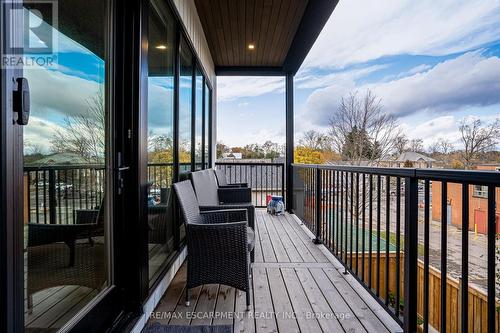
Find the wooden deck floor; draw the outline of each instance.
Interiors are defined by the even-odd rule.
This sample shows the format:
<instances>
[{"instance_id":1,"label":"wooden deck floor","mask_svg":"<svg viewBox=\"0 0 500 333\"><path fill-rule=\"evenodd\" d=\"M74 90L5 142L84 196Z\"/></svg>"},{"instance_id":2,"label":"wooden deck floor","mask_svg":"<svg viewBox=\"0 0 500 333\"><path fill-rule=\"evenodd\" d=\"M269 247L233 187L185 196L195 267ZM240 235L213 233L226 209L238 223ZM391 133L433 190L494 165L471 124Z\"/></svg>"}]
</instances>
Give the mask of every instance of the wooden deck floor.
<instances>
[{"instance_id":1,"label":"wooden deck floor","mask_svg":"<svg viewBox=\"0 0 500 333\"><path fill-rule=\"evenodd\" d=\"M66 285L64 286L58 286L40 291L33 294L33 307L31 311L25 313L25 320L26 332L51 331L56 331L62 327L70 319L74 316L98 294L99 290L77 285ZM167 256L165 252L161 250L161 246L154 244L150 244L149 248L151 260L150 271L151 276L156 277L159 273L162 263L166 260ZM27 310L27 299L25 299L25 307Z\"/></svg>"},{"instance_id":2,"label":"wooden deck floor","mask_svg":"<svg viewBox=\"0 0 500 333\"><path fill-rule=\"evenodd\" d=\"M255 262L253 268L252 310L245 313L245 294L223 285L206 285L190 290L190 307L184 305L184 291L186 275L185 265L179 270L148 323L158 322L171 325L209 325L232 324L235 332L329 332L394 332L402 330L351 276L341 274L340 264L326 252L324 247L313 244L309 235L291 214L278 217L268 215L263 209L256 212L256 228L257 236Z\"/></svg>"}]
</instances>

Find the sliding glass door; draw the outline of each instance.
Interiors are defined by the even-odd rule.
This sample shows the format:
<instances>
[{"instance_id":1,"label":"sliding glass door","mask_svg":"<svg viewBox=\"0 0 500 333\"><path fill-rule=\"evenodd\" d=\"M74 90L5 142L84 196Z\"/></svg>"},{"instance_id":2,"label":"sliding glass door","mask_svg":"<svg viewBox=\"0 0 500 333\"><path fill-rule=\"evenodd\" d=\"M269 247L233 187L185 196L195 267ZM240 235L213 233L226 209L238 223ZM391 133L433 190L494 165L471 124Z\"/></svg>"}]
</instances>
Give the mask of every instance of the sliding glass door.
<instances>
[{"instance_id":1,"label":"sliding glass door","mask_svg":"<svg viewBox=\"0 0 500 333\"><path fill-rule=\"evenodd\" d=\"M174 252L174 230L172 205L173 195L172 189L173 173L173 157L174 153L173 136L175 41L175 22L172 14L163 1L151 0L149 9L148 50L148 107L147 111L148 125L148 186L147 211L149 274L150 286L154 283Z\"/></svg>"},{"instance_id":2,"label":"sliding glass door","mask_svg":"<svg viewBox=\"0 0 500 333\"><path fill-rule=\"evenodd\" d=\"M179 170L181 174L187 171L192 171L192 152L193 110L193 57L191 51L185 38L182 35L180 42L180 76L179 80L180 84L179 89L179 145L178 150L180 166L179 164Z\"/></svg>"},{"instance_id":3,"label":"sliding glass door","mask_svg":"<svg viewBox=\"0 0 500 333\"><path fill-rule=\"evenodd\" d=\"M204 169L203 164L203 83L204 79L201 71L197 65L196 69L195 82L195 90L196 98L195 96L194 131L194 148L195 166L195 170L199 170Z\"/></svg>"},{"instance_id":4,"label":"sliding glass door","mask_svg":"<svg viewBox=\"0 0 500 333\"><path fill-rule=\"evenodd\" d=\"M25 37L29 39L24 46L23 58L36 61L25 61L22 70L31 92L31 117L23 129L23 215L24 307L24 324L27 331L54 331L64 327L110 285L110 239L109 235L110 217L110 176L109 159L111 148L110 143L108 89L108 57L109 1L95 0L62 1L55 2L24 1L23 18L33 27Z\"/></svg>"}]
</instances>

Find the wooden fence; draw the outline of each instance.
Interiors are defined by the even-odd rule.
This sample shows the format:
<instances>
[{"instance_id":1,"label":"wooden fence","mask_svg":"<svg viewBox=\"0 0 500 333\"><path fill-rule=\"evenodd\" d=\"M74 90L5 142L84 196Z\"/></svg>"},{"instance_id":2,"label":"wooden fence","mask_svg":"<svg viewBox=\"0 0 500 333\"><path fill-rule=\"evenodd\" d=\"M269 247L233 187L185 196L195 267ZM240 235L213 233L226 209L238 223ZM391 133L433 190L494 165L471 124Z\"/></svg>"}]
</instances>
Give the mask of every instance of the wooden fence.
<instances>
[{"instance_id":1,"label":"wooden fence","mask_svg":"<svg viewBox=\"0 0 500 333\"><path fill-rule=\"evenodd\" d=\"M486 292L477 287L469 285L469 332L488 333L487 328L487 296ZM461 319L460 310L460 296L461 284L459 280L449 277L447 279L447 306L446 327L447 332L456 333L460 332ZM441 281L440 270L430 267L429 270L429 324L433 327L428 331L439 331L441 323L441 316L440 312L441 302L440 296ZM363 254L359 254L358 273L360 278L368 285L369 267L371 265L372 273L371 284L373 292L376 292L377 276L376 272L377 266L376 254L372 252L371 261L369 253L364 254L365 259L364 276L361 277L362 258ZM423 261L418 260L418 301L417 310L419 318L422 318L423 311L424 279L424 266ZM389 252L389 297L394 296L396 292L396 252ZM386 293L385 282L386 278L385 271L386 254L381 252L379 267L380 271L379 288L379 297L384 300ZM401 299L403 299L404 277L404 254L401 252L401 264L400 269L401 283L400 287ZM500 332L500 312L496 312L496 332ZM353 254L353 269L355 272L356 262L356 254ZM500 308L500 303L497 299L497 308ZM423 331L421 323L418 330ZM348 253L348 262L350 262L350 256ZM404 308L404 299L402 306Z\"/></svg>"}]
</instances>

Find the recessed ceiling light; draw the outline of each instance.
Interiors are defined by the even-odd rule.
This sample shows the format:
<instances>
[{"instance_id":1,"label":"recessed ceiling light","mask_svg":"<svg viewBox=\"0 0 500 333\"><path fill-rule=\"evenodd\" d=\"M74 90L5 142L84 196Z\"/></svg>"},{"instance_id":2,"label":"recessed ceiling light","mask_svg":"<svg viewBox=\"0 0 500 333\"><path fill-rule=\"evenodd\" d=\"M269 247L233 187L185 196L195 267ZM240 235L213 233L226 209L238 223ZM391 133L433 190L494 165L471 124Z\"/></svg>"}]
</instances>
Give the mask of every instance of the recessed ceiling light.
<instances>
[{"instance_id":1,"label":"recessed ceiling light","mask_svg":"<svg viewBox=\"0 0 500 333\"><path fill-rule=\"evenodd\" d=\"M249 44L248 47L248 49L252 50L255 49L255 45L253 44Z\"/></svg>"},{"instance_id":2,"label":"recessed ceiling light","mask_svg":"<svg viewBox=\"0 0 500 333\"><path fill-rule=\"evenodd\" d=\"M166 45L159 45L155 47L157 48L156 49L164 50L168 48L167 47Z\"/></svg>"}]
</instances>

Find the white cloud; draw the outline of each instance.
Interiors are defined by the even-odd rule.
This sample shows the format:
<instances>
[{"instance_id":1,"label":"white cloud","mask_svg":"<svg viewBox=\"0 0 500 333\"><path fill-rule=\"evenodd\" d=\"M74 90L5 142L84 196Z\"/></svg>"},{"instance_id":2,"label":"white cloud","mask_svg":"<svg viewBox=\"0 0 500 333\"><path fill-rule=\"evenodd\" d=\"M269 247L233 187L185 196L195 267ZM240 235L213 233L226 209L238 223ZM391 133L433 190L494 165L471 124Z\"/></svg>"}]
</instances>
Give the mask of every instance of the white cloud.
<instances>
[{"instance_id":1,"label":"white cloud","mask_svg":"<svg viewBox=\"0 0 500 333\"><path fill-rule=\"evenodd\" d=\"M217 96L218 102L223 102L232 101L244 97L254 97L274 92L284 92L285 82L283 77L232 77L230 76L226 77L222 76L217 78Z\"/></svg>"},{"instance_id":2,"label":"white cloud","mask_svg":"<svg viewBox=\"0 0 500 333\"><path fill-rule=\"evenodd\" d=\"M487 58L476 52L471 52L439 64L430 70L387 82L376 83L360 86L356 86L353 78L346 77L325 88L318 89L310 95L302 112L304 117L310 120L313 124L326 125L331 114L338 108L338 104L341 98L351 91L371 89L381 99L386 111L399 117L425 110L431 110L435 112L450 112L461 109L465 106L486 106L500 103L500 58L496 57Z\"/></svg>"},{"instance_id":3,"label":"white cloud","mask_svg":"<svg viewBox=\"0 0 500 333\"><path fill-rule=\"evenodd\" d=\"M439 138L446 138L456 146L460 143L460 135L458 131L459 121L456 116L450 115L441 116L430 119L417 124L414 123L402 122L400 126L405 134L411 139L422 139L424 143L424 147L428 147Z\"/></svg>"},{"instance_id":4,"label":"white cloud","mask_svg":"<svg viewBox=\"0 0 500 333\"><path fill-rule=\"evenodd\" d=\"M50 142L53 137L53 134L59 129L63 129L58 125L48 120L44 119L34 116L30 116L29 125L25 127L24 134L24 138L25 148L29 154L29 149L36 147L41 149L43 153L50 153L51 142Z\"/></svg>"},{"instance_id":5,"label":"white cloud","mask_svg":"<svg viewBox=\"0 0 500 333\"><path fill-rule=\"evenodd\" d=\"M303 67L324 67L341 68L350 64L361 63L385 56L406 54L415 55L443 55L470 50L499 39L500 34L500 1L496 0L491 1L423 0L419 1L407 0L380 0L376 1L356 0L340 1L305 61Z\"/></svg>"},{"instance_id":6,"label":"white cloud","mask_svg":"<svg viewBox=\"0 0 500 333\"><path fill-rule=\"evenodd\" d=\"M325 87L335 83L348 81L352 82L357 79L375 72L383 69L387 68L387 65L375 65L367 67L345 71L340 72L336 72L324 75L317 74L304 72L303 73L299 73L295 79L295 87L299 89L315 89Z\"/></svg>"},{"instance_id":7,"label":"white cloud","mask_svg":"<svg viewBox=\"0 0 500 333\"><path fill-rule=\"evenodd\" d=\"M87 113L88 103L89 99L94 97L98 93L99 89L102 85L95 81L88 80L77 76L69 75L56 71L41 69L26 69L23 74L28 78L30 85L32 114L41 118L47 118L51 115L56 114L60 116L75 115L83 115Z\"/></svg>"}]
</instances>

